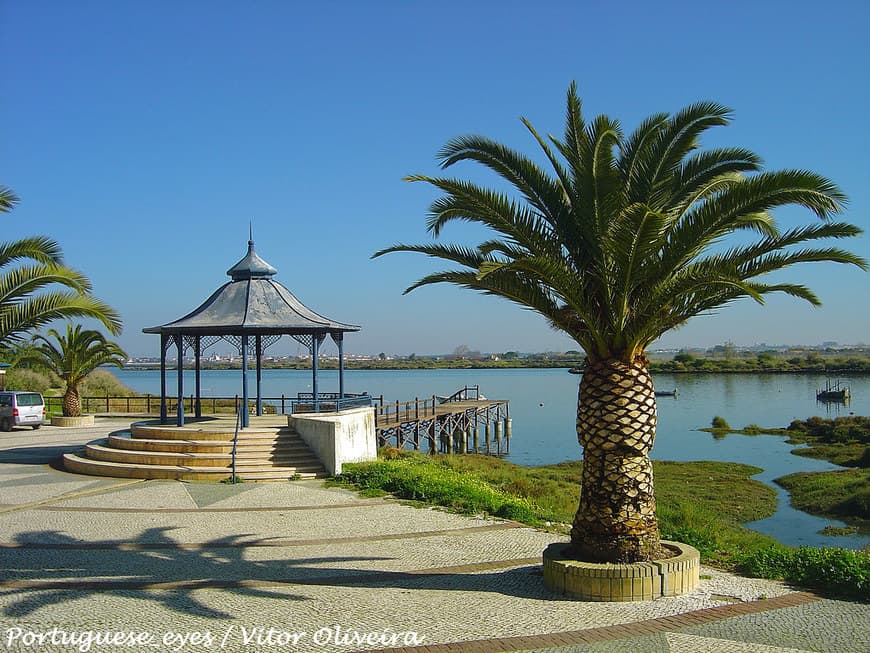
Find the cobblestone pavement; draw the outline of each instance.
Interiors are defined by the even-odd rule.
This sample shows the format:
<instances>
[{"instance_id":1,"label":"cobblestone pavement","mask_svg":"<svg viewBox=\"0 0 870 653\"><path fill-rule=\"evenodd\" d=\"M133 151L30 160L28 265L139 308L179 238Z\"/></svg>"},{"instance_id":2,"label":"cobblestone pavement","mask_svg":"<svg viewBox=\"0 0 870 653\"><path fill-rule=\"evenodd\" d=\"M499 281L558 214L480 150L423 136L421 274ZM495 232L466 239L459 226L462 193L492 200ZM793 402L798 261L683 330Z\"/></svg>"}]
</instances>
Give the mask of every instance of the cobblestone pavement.
<instances>
[{"instance_id":1,"label":"cobblestone pavement","mask_svg":"<svg viewBox=\"0 0 870 653\"><path fill-rule=\"evenodd\" d=\"M129 424L129 420L100 420L95 428L22 430L0 434L0 651L210 651L341 651L398 648L423 651L672 651L677 652L870 651L870 605L820 599L774 582L742 578L705 568L701 587L691 595L636 603L600 603L566 600L544 589L540 568L541 550L560 537L504 522L413 508L392 500L370 499L314 481L230 485L92 478L69 474L50 466L60 454ZM113 645L87 639L114 632Z\"/></svg>"}]
</instances>

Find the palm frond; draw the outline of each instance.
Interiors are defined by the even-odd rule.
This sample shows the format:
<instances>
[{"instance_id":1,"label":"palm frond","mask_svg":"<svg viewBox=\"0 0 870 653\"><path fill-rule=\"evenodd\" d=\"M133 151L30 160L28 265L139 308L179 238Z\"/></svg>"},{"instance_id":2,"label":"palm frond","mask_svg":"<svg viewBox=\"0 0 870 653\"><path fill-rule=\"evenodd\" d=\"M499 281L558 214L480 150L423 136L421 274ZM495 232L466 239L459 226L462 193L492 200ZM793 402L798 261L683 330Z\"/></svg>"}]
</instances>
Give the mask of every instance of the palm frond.
<instances>
[{"instance_id":1,"label":"palm frond","mask_svg":"<svg viewBox=\"0 0 870 653\"><path fill-rule=\"evenodd\" d=\"M19 201L19 199L10 188L0 185L0 212L10 212Z\"/></svg>"},{"instance_id":2,"label":"palm frond","mask_svg":"<svg viewBox=\"0 0 870 653\"><path fill-rule=\"evenodd\" d=\"M82 273L67 267L51 264L47 265L21 266L0 274L0 306L10 302L17 302L25 300L34 293L48 286L55 284L65 286L83 294L90 290L90 282Z\"/></svg>"},{"instance_id":3,"label":"palm frond","mask_svg":"<svg viewBox=\"0 0 870 653\"><path fill-rule=\"evenodd\" d=\"M27 259L47 265L51 264L62 265L63 261L61 248L57 242L47 237L41 236L35 236L22 239L16 241L0 243L0 268L5 267L13 261L21 259Z\"/></svg>"},{"instance_id":4,"label":"palm frond","mask_svg":"<svg viewBox=\"0 0 870 653\"><path fill-rule=\"evenodd\" d=\"M102 322L114 336L122 332L122 322L119 314L105 303L91 296L72 292L52 292L30 297L26 302L3 305L0 311L0 342L15 341L22 339L28 332L41 327L57 319L67 319L73 317L83 317L96 319Z\"/></svg>"},{"instance_id":5,"label":"palm frond","mask_svg":"<svg viewBox=\"0 0 870 653\"><path fill-rule=\"evenodd\" d=\"M470 135L456 138L448 142L438 154L442 167L447 168L459 162L468 160L475 161L494 171L515 187L544 218L553 223L562 203L562 192L558 184L541 170L537 164L529 158L494 141L483 137Z\"/></svg>"}]
</instances>

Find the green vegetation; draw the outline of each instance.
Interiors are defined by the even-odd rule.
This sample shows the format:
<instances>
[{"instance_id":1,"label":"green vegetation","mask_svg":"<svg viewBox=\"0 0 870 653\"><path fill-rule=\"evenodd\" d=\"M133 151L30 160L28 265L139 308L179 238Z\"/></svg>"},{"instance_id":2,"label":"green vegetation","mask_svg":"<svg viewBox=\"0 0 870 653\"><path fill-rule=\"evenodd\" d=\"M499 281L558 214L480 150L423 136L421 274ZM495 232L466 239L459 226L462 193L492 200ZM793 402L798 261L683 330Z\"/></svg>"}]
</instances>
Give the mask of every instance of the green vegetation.
<instances>
[{"instance_id":1,"label":"green vegetation","mask_svg":"<svg viewBox=\"0 0 870 653\"><path fill-rule=\"evenodd\" d=\"M865 350L846 354L839 352L779 352L768 351L758 352L743 352L717 357L712 351L705 355L697 355L685 352L678 353L670 360L653 360L650 365L650 371L660 373L792 373L870 374L870 356Z\"/></svg>"},{"instance_id":2,"label":"green vegetation","mask_svg":"<svg viewBox=\"0 0 870 653\"><path fill-rule=\"evenodd\" d=\"M870 467L870 417L848 416L832 419L824 419L820 417L812 417L804 421L796 420L791 423L786 432L789 437L789 442L809 445L805 448L794 449L793 454L828 460L833 463L847 467Z\"/></svg>"},{"instance_id":3,"label":"green vegetation","mask_svg":"<svg viewBox=\"0 0 870 653\"><path fill-rule=\"evenodd\" d=\"M14 367L7 373L6 388L28 390L40 392L47 397L59 397L63 392L63 381L56 375L44 369L20 367ZM134 397L139 396L137 392L125 385L109 370L97 369L87 376L80 387L81 396L91 396Z\"/></svg>"},{"instance_id":4,"label":"green vegetation","mask_svg":"<svg viewBox=\"0 0 870 653\"><path fill-rule=\"evenodd\" d=\"M577 505L582 462L568 462L544 467L524 467L493 457L473 455L453 456L446 455L430 456L386 449L378 462L345 465L338 480L368 493L388 492L402 498L440 505L465 513L486 513L537 526L546 526L566 534ZM709 462L681 463L655 461L654 465L658 495L658 513L663 537L690 543L701 551L706 563L733 568L738 553L769 547L775 540L743 528L740 523L761 519L773 513L776 505L775 491L750 477L760 469L741 464Z\"/></svg>"},{"instance_id":5,"label":"green vegetation","mask_svg":"<svg viewBox=\"0 0 870 653\"><path fill-rule=\"evenodd\" d=\"M704 563L754 576L788 581L836 596L865 599L870 588L870 553L835 549L788 548L777 543L771 538L748 530L740 523L761 519L775 511L775 493L767 486L750 478L759 468L733 463L696 462L686 463L654 462L657 485L660 523L663 537L689 543L700 549ZM428 456L386 448L377 462L344 465L344 473L332 482L354 487L371 496L387 493L417 502L444 506L456 511L475 514L480 512L566 533L576 504L583 463L573 462L530 468L485 456Z\"/></svg>"},{"instance_id":6,"label":"green vegetation","mask_svg":"<svg viewBox=\"0 0 870 653\"><path fill-rule=\"evenodd\" d=\"M49 394L55 389L62 385L62 381L55 376L45 371L23 368L13 367L6 373L6 388L34 391L44 394Z\"/></svg>"},{"instance_id":7,"label":"green vegetation","mask_svg":"<svg viewBox=\"0 0 870 653\"><path fill-rule=\"evenodd\" d=\"M730 431L731 428L727 421L721 416L714 416L712 420L712 429L719 430L726 430Z\"/></svg>"},{"instance_id":8,"label":"green vegetation","mask_svg":"<svg viewBox=\"0 0 870 653\"><path fill-rule=\"evenodd\" d=\"M791 504L798 509L814 514L838 518L857 528L861 533L870 535L870 468L820 472L798 472L774 480L791 494Z\"/></svg>"},{"instance_id":9,"label":"green vegetation","mask_svg":"<svg viewBox=\"0 0 870 653\"><path fill-rule=\"evenodd\" d=\"M807 353L801 349L799 356L790 351L778 352L774 358L775 363L758 367L759 355L753 352L737 352L725 360L713 349L702 355L679 353L671 360L655 358L661 354L651 354L650 371L660 373L836 373L861 374L870 373L870 350L824 350ZM461 356L452 355L440 356L413 354L403 357L364 359L346 359L345 369L388 370L435 369L519 369L583 368L585 355L576 349L564 352L554 352L526 354L510 351L498 354ZM310 359L283 358L263 361L263 369L311 369ZM212 361L204 360L202 364L203 369L240 369L240 362ZM320 362L321 369L338 369L337 359L324 358ZM139 364L129 369L159 369L159 363ZM773 355L767 352L760 358L767 361Z\"/></svg>"},{"instance_id":10,"label":"green vegetation","mask_svg":"<svg viewBox=\"0 0 870 653\"><path fill-rule=\"evenodd\" d=\"M778 546L751 552L742 556L736 566L737 570L747 575L782 580L816 590L829 595L865 601L870 597L870 553L839 548L821 548L801 547L796 549Z\"/></svg>"}]
</instances>

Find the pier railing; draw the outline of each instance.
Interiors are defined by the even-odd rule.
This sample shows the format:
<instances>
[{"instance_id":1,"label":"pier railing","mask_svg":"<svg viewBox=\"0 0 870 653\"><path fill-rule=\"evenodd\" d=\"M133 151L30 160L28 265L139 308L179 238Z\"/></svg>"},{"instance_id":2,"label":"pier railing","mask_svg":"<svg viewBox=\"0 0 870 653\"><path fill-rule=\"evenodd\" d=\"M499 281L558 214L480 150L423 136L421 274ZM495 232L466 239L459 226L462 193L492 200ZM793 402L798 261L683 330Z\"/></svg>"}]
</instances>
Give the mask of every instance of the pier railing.
<instances>
[{"instance_id":1,"label":"pier railing","mask_svg":"<svg viewBox=\"0 0 870 653\"><path fill-rule=\"evenodd\" d=\"M465 386L461 388L448 397L441 398L442 404L443 402L454 401L479 400L483 399L480 393L480 385L475 385L473 386Z\"/></svg>"},{"instance_id":2,"label":"pier railing","mask_svg":"<svg viewBox=\"0 0 870 653\"><path fill-rule=\"evenodd\" d=\"M418 421L422 419L432 418L435 414L435 408L438 402L438 398L434 395L430 398L420 399L416 398L412 401L398 401L385 403L382 396L378 398L379 402L375 403L375 428L385 424L394 423Z\"/></svg>"},{"instance_id":3,"label":"pier railing","mask_svg":"<svg viewBox=\"0 0 870 653\"><path fill-rule=\"evenodd\" d=\"M375 427L378 445L417 450L427 448L432 453L480 453L504 455L510 451L511 426L508 401L487 399L480 392L479 386L465 386L449 396L434 396L424 399L416 398L412 401L385 402L382 397L375 399Z\"/></svg>"}]
</instances>

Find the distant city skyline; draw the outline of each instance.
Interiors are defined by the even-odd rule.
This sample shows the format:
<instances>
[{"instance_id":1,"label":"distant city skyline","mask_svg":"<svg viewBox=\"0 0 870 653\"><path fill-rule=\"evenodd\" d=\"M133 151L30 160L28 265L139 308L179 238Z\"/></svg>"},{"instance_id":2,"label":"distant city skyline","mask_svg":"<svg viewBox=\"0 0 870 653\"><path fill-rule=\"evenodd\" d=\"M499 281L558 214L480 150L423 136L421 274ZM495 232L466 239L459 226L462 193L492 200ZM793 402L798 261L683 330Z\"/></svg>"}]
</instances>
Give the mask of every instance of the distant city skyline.
<instances>
[{"instance_id":1,"label":"distant city skyline","mask_svg":"<svg viewBox=\"0 0 870 653\"><path fill-rule=\"evenodd\" d=\"M734 108L733 125L713 131L703 147L744 146L764 157L766 169L807 168L834 180L851 199L841 219L866 228L870 214L870 131L864 127L870 99L867 3L836 0L820 5L808 1L734 2L725 11L683 2L552 3L538 7L519 1L416 3L172 3L62 2L0 2L0 52L7 91L0 106L0 182L20 195L21 204L4 219L4 241L42 233L59 240L69 264L91 277L96 295L120 311L126 327L118 341L131 356L156 356L159 340L140 331L187 314L227 280L224 272L244 255L251 220L259 254L279 270L276 278L315 311L363 327L344 341L349 354L448 352L460 345L488 351L566 351L578 346L540 318L509 303L456 288L430 287L402 296L408 284L441 267L424 257L399 254L372 261L372 252L398 242L426 242L425 219L433 191L401 180L412 173L437 174L436 152L453 136L477 132L537 157L535 144L518 119L524 115L543 133L560 133L567 85L576 79L588 118L606 112L630 130L647 116L709 98ZM653 348L711 347L724 342L870 342L870 274L843 265L802 265L780 278L812 286L824 304L819 310L792 298L772 297L764 309L744 300L665 335ZM487 236L466 225L451 225L440 240L469 245ZM784 229L813 222L812 214L794 209L775 214ZM870 259L867 235L837 244ZM459 167L450 173L491 184L493 178L471 167Z\"/></svg>"}]
</instances>

